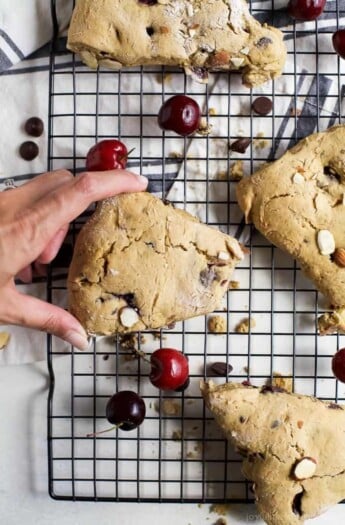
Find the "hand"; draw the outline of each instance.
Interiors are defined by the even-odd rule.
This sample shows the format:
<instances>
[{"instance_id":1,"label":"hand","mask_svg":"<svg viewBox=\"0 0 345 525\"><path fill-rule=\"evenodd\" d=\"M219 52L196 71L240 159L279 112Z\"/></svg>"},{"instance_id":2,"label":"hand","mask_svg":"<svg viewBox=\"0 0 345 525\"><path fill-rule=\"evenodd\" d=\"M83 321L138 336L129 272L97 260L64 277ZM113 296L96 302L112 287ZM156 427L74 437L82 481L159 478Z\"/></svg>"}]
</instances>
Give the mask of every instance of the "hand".
<instances>
[{"instance_id":1,"label":"hand","mask_svg":"<svg viewBox=\"0 0 345 525\"><path fill-rule=\"evenodd\" d=\"M25 281L31 281L31 263L41 272L42 265L51 262L56 255L67 233L69 223L79 215L93 202L124 192L143 191L147 185L147 179L124 170L102 172L83 173L74 177L68 171L60 170L38 176L20 187L0 193L0 323L21 325L45 331L60 337L80 349L88 348L87 334L81 325L73 316L63 309L30 296L20 293L15 286L14 277L18 276Z\"/></svg>"}]
</instances>

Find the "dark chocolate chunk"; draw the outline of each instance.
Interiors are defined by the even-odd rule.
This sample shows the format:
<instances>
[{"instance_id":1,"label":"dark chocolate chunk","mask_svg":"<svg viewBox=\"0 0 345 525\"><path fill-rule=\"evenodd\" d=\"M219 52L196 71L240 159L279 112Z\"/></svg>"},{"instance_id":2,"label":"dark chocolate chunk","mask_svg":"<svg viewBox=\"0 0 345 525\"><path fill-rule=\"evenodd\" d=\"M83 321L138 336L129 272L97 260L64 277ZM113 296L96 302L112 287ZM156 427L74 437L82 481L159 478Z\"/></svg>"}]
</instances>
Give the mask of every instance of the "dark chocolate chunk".
<instances>
[{"instance_id":1,"label":"dark chocolate chunk","mask_svg":"<svg viewBox=\"0 0 345 525\"><path fill-rule=\"evenodd\" d=\"M239 419L240 423L244 423L246 420L244 416L240 416Z\"/></svg>"},{"instance_id":2,"label":"dark chocolate chunk","mask_svg":"<svg viewBox=\"0 0 345 525\"><path fill-rule=\"evenodd\" d=\"M271 429L274 429L280 426L281 422L278 420L274 420L271 425Z\"/></svg>"},{"instance_id":3,"label":"dark chocolate chunk","mask_svg":"<svg viewBox=\"0 0 345 525\"><path fill-rule=\"evenodd\" d=\"M335 403L334 404L333 402L329 404L328 407L329 409L333 409L337 410L338 409L343 410L343 408L339 405Z\"/></svg>"},{"instance_id":4,"label":"dark chocolate chunk","mask_svg":"<svg viewBox=\"0 0 345 525\"><path fill-rule=\"evenodd\" d=\"M255 45L260 48L261 47L265 47L273 42L272 41L270 38L266 37L262 37L257 41Z\"/></svg>"},{"instance_id":5,"label":"dark chocolate chunk","mask_svg":"<svg viewBox=\"0 0 345 525\"><path fill-rule=\"evenodd\" d=\"M31 136L38 137L42 135L44 129L44 125L42 120L40 118L36 117L30 117L26 122L24 126L25 131Z\"/></svg>"},{"instance_id":6,"label":"dark chocolate chunk","mask_svg":"<svg viewBox=\"0 0 345 525\"><path fill-rule=\"evenodd\" d=\"M272 101L268 97L262 96L257 98L253 101L252 106L253 111L259 115L263 116L269 114L272 110L273 105Z\"/></svg>"},{"instance_id":7,"label":"dark chocolate chunk","mask_svg":"<svg viewBox=\"0 0 345 525\"><path fill-rule=\"evenodd\" d=\"M210 371L214 374L221 377L225 377L229 375L232 372L233 368L229 363L221 362L216 362L211 365L210 366Z\"/></svg>"},{"instance_id":8,"label":"dark chocolate chunk","mask_svg":"<svg viewBox=\"0 0 345 525\"><path fill-rule=\"evenodd\" d=\"M216 274L213 268L212 267L208 267L208 268L200 272L200 281L204 287L209 287L216 278Z\"/></svg>"},{"instance_id":9,"label":"dark chocolate chunk","mask_svg":"<svg viewBox=\"0 0 345 525\"><path fill-rule=\"evenodd\" d=\"M20 156L25 160L30 161L34 159L38 156L39 152L39 148L38 148L37 144L32 141L26 141L21 144L19 150Z\"/></svg>"},{"instance_id":10,"label":"dark chocolate chunk","mask_svg":"<svg viewBox=\"0 0 345 525\"><path fill-rule=\"evenodd\" d=\"M236 152L241 153L245 153L247 149L251 142L251 139L249 138L239 138L230 145L230 150Z\"/></svg>"},{"instance_id":11,"label":"dark chocolate chunk","mask_svg":"<svg viewBox=\"0 0 345 525\"><path fill-rule=\"evenodd\" d=\"M137 307L135 299L135 297L134 293L130 293L121 295L117 296L120 297L124 299L127 303L128 306L135 309Z\"/></svg>"},{"instance_id":12,"label":"dark chocolate chunk","mask_svg":"<svg viewBox=\"0 0 345 525\"><path fill-rule=\"evenodd\" d=\"M148 36L152 36L154 34L154 30L153 27L149 26L151 27L147 27L146 29L146 33L147 31Z\"/></svg>"},{"instance_id":13,"label":"dark chocolate chunk","mask_svg":"<svg viewBox=\"0 0 345 525\"><path fill-rule=\"evenodd\" d=\"M303 512L302 511L302 499L304 494L304 490L302 490L302 491L296 494L293 500L292 505L292 509L294 513L295 514L301 516L302 516Z\"/></svg>"},{"instance_id":14,"label":"dark chocolate chunk","mask_svg":"<svg viewBox=\"0 0 345 525\"><path fill-rule=\"evenodd\" d=\"M277 393L281 392L282 393L286 393L286 390L280 387L270 385L266 385L261 388L260 393L264 393L262 394L269 393Z\"/></svg>"},{"instance_id":15,"label":"dark chocolate chunk","mask_svg":"<svg viewBox=\"0 0 345 525\"><path fill-rule=\"evenodd\" d=\"M157 4L157 0L139 0L139 4L140 3L147 5L153 5Z\"/></svg>"},{"instance_id":16,"label":"dark chocolate chunk","mask_svg":"<svg viewBox=\"0 0 345 525\"><path fill-rule=\"evenodd\" d=\"M324 175L328 176L331 180L339 182L341 182L341 178L339 174L335 171L335 169L329 166L325 166L324 165L323 170Z\"/></svg>"}]
</instances>

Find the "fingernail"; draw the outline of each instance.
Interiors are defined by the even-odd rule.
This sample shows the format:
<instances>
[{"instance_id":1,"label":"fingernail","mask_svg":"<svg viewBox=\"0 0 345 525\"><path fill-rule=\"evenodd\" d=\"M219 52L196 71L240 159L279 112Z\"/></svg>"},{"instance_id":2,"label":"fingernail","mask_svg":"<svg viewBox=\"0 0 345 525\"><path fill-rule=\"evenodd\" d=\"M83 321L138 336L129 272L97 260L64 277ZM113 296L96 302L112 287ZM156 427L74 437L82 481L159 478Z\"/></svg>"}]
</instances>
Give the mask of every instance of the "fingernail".
<instances>
[{"instance_id":1,"label":"fingernail","mask_svg":"<svg viewBox=\"0 0 345 525\"><path fill-rule=\"evenodd\" d=\"M80 333L80 332L75 331L71 331L66 334L66 335L65 339L75 347L79 349L80 350L87 350L89 346L89 342L87 336Z\"/></svg>"}]
</instances>

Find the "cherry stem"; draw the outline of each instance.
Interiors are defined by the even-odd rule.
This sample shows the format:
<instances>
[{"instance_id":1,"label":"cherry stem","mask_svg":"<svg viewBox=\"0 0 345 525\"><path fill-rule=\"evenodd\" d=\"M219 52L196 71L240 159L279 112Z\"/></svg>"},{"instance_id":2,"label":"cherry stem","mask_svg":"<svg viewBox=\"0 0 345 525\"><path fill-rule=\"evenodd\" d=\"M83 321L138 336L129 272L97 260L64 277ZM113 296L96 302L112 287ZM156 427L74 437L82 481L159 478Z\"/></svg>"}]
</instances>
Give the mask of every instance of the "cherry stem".
<instances>
[{"instance_id":1,"label":"cherry stem","mask_svg":"<svg viewBox=\"0 0 345 525\"><path fill-rule=\"evenodd\" d=\"M90 433L85 436L88 437L95 437L101 434L103 434L111 431L115 429L121 428L121 427L123 424L123 422L119 423L119 424L107 429L93 433Z\"/></svg>"},{"instance_id":2,"label":"cherry stem","mask_svg":"<svg viewBox=\"0 0 345 525\"><path fill-rule=\"evenodd\" d=\"M128 153L127 151L127 154L120 156L119 156L118 160L120 161L124 159L128 159L130 155L135 149L136 148L132 148Z\"/></svg>"}]
</instances>

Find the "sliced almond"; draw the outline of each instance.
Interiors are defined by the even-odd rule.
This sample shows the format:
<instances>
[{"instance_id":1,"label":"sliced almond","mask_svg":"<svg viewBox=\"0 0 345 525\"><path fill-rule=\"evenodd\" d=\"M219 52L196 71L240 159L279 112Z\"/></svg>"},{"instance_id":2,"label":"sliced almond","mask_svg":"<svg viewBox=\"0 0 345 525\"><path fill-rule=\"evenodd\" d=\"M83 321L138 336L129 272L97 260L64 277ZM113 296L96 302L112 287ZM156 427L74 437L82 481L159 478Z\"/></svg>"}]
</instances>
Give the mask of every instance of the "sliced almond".
<instances>
[{"instance_id":1,"label":"sliced almond","mask_svg":"<svg viewBox=\"0 0 345 525\"><path fill-rule=\"evenodd\" d=\"M0 350L4 349L8 344L10 340L10 336L11 337L9 333L4 331L5 332L0 332Z\"/></svg>"},{"instance_id":2,"label":"sliced almond","mask_svg":"<svg viewBox=\"0 0 345 525\"><path fill-rule=\"evenodd\" d=\"M244 59L243 58L235 57L233 58L231 58L231 63L232 63L234 67L239 68L243 65L244 61Z\"/></svg>"},{"instance_id":3,"label":"sliced almond","mask_svg":"<svg viewBox=\"0 0 345 525\"><path fill-rule=\"evenodd\" d=\"M297 172L293 175L292 181L293 179L293 183L299 184L303 184L305 181L305 179L301 173Z\"/></svg>"},{"instance_id":4,"label":"sliced almond","mask_svg":"<svg viewBox=\"0 0 345 525\"><path fill-rule=\"evenodd\" d=\"M132 308L128 307L124 307L121 311L120 314L120 318L121 324L125 327L130 328L135 325L138 321L139 317L136 311Z\"/></svg>"},{"instance_id":5,"label":"sliced almond","mask_svg":"<svg viewBox=\"0 0 345 525\"><path fill-rule=\"evenodd\" d=\"M310 478L314 475L317 467L317 463L315 459L311 457L303 457L294 467L294 472L293 470L294 477L298 480L302 480Z\"/></svg>"},{"instance_id":6,"label":"sliced almond","mask_svg":"<svg viewBox=\"0 0 345 525\"><path fill-rule=\"evenodd\" d=\"M333 258L334 262L339 266L341 267L345 267L345 249L343 248L337 248L334 253Z\"/></svg>"},{"instance_id":7,"label":"sliced almond","mask_svg":"<svg viewBox=\"0 0 345 525\"><path fill-rule=\"evenodd\" d=\"M230 255L227 252L221 251L218 254L218 259L223 260L228 260L230 259Z\"/></svg>"},{"instance_id":8,"label":"sliced almond","mask_svg":"<svg viewBox=\"0 0 345 525\"><path fill-rule=\"evenodd\" d=\"M245 55L248 55L250 51L249 47L244 47L240 52Z\"/></svg>"},{"instance_id":9,"label":"sliced almond","mask_svg":"<svg viewBox=\"0 0 345 525\"><path fill-rule=\"evenodd\" d=\"M335 250L335 241L332 233L328 230L320 230L317 234L317 242L319 250L322 255L331 255Z\"/></svg>"}]
</instances>

